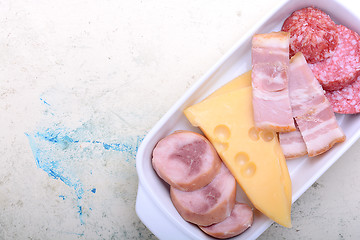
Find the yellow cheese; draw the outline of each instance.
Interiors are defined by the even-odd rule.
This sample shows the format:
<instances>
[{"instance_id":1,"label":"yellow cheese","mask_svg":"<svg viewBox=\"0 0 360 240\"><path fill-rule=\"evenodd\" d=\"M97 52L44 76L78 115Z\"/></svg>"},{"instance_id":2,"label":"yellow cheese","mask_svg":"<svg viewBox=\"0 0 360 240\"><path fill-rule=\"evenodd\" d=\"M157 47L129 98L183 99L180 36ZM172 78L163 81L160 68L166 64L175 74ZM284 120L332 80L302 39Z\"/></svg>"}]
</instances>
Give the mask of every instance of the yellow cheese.
<instances>
[{"instance_id":1,"label":"yellow cheese","mask_svg":"<svg viewBox=\"0 0 360 240\"><path fill-rule=\"evenodd\" d=\"M286 227L291 227L291 182L285 160L283 155L275 132L267 131L258 131L254 126L252 104L252 91L251 87L240 87L229 91L225 91L221 90L223 94L216 94L211 96L203 101L188 108L184 112L186 116L193 125L199 127L213 144L222 159L234 176L239 184L255 207L264 214L276 222Z\"/></svg>"},{"instance_id":2,"label":"yellow cheese","mask_svg":"<svg viewBox=\"0 0 360 240\"><path fill-rule=\"evenodd\" d=\"M238 89L245 87L251 86L251 71L249 71L239 76L218 89L206 98L209 98L227 93L232 91Z\"/></svg>"},{"instance_id":3,"label":"yellow cheese","mask_svg":"<svg viewBox=\"0 0 360 240\"><path fill-rule=\"evenodd\" d=\"M232 80L218 89L210 95L207 98L207 99L212 97L217 96L228 93L234 90L242 88L251 86L251 70L247 72L246 72ZM287 197L290 204L292 203L292 191L290 177L289 173L287 168L286 161L280 161L281 166L283 175L287 177L284 178L284 184L286 192ZM276 151L282 151L279 143Z\"/></svg>"}]
</instances>

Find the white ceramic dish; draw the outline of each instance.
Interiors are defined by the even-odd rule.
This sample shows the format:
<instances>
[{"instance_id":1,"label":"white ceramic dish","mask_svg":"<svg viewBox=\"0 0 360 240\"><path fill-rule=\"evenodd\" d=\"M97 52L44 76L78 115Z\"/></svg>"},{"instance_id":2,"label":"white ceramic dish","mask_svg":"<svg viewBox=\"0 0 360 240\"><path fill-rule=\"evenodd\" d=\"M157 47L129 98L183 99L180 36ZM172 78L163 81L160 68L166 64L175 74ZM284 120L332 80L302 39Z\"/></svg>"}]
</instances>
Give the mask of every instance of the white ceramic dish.
<instances>
[{"instance_id":1,"label":"white ceramic dish","mask_svg":"<svg viewBox=\"0 0 360 240\"><path fill-rule=\"evenodd\" d=\"M204 76L168 111L146 136L138 150L136 164L139 181L138 193L136 203L136 211L142 222L160 239L214 239L205 234L197 227L183 220L174 207L170 199L168 185L157 176L151 165L152 150L159 140L176 130L190 130L200 132L200 130L191 126L191 125L183 114L185 108L203 99L220 86L252 68L250 54L252 36L256 33L265 33L273 31L279 31L284 20L295 10L308 6L315 6L329 14L336 23L344 25L355 31L360 33L360 19L339 1L333 0L288 0L283 2L270 13L245 36ZM309 159L305 157L287 161L292 181L293 203L360 137L360 114L356 115L337 115L338 120L347 137L345 142L337 145L332 149L321 156ZM256 210L252 227L233 239L254 239L261 235L273 222ZM243 201L249 201L238 186L237 199Z\"/></svg>"}]
</instances>

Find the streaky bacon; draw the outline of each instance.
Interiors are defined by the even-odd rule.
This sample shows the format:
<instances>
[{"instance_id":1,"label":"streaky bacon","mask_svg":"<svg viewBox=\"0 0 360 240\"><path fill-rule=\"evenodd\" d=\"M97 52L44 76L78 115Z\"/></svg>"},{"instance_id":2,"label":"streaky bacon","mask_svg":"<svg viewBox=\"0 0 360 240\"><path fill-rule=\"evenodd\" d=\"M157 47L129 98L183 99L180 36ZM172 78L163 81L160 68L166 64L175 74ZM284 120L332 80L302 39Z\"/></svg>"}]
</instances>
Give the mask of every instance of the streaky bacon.
<instances>
[{"instance_id":1,"label":"streaky bacon","mask_svg":"<svg viewBox=\"0 0 360 240\"><path fill-rule=\"evenodd\" d=\"M286 159L290 159L299 157L303 156L307 154L307 150L306 145L298 128L297 124L295 124L296 128L297 128L295 131L283 133L279 133L279 139L281 148Z\"/></svg>"},{"instance_id":2,"label":"streaky bacon","mask_svg":"<svg viewBox=\"0 0 360 240\"><path fill-rule=\"evenodd\" d=\"M335 115L331 106L324 94L324 91L319 83L314 76L305 59L302 53L297 53L291 58L289 68L289 90L293 115L306 145L307 150L310 157L318 155L330 149L335 143L344 141L346 137L342 130L337 123Z\"/></svg>"},{"instance_id":3,"label":"streaky bacon","mask_svg":"<svg viewBox=\"0 0 360 240\"><path fill-rule=\"evenodd\" d=\"M252 77L254 118L255 126L261 129L273 130L279 132L287 132L296 130L293 120L288 91L288 77L289 55L289 33L283 32L273 32L271 33L254 35L252 42Z\"/></svg>"}]
</instances>

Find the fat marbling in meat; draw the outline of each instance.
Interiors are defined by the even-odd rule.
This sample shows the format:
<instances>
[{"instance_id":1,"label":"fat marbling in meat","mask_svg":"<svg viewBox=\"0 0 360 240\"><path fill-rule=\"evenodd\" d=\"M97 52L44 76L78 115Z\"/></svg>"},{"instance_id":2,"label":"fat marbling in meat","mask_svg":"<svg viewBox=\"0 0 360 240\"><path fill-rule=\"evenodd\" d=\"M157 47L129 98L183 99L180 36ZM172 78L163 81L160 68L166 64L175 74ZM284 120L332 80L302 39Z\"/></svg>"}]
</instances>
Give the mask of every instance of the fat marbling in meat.
<instances>
[{"instance_id":1,"label":"fat marbling in meat","mask_svg":"<svg viewBox=\"0 0 360 240\"><path fill-rule=\"evenodd\" d=\"M289 33L283 32L273 32L271 33L254 35L252 41L252 71L253 105L255 126L261 129L265 129L280 132L287 132L295 130L294 122L292 116L288 88L289 45Z\"/></svg>"},{"instance_id":2,"label":"fat marbling in meat","mask_svg":"<svg viewBox=\"0 0 360 240\"><path fill-rule=\"evenodd\" d=\"M339 126L332 108L329 102L325 96L324 91L319 83L314 76L302 53L297 53L292 58L290 62L289 75L289 89L293 114L302 136L306 145L307 150L310 157L318 155L330 149L335 143L345 141L345 136L342 130Z\"/></svg>"}]
</instances>

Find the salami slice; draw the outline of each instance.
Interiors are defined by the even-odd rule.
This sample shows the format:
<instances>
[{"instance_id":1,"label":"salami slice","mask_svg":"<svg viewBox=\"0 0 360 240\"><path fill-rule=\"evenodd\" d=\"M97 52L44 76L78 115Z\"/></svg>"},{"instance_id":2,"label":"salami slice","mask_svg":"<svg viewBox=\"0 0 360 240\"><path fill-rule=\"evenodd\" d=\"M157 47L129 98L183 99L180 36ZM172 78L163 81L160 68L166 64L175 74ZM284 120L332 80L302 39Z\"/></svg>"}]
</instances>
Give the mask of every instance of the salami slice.
<instances>
[{"instance_id":1,"label":"salami slice","mask_svg":"<svg viewBox=\"0 0 360 240\"><path fill-rule=\"evenodd\" d=\"M310 64L310 67L315 76L325 90L331 91L340 89L355 81L356 77L360 70L360 38L358 34L342 25L338 25L337 27L339 35L339 44L335 51L333 56L323 61L314 64Z\"/></svg>"},{"instance_id":2,"label":"salami slice","mask_svg":"<svg viewBox=\"0 0 360 240\"><path fill-rule=\"evenodd\" d=\"M289 32L290 34L290 58L298 52L302 52L308 63L316 63L332 56L338 44L338 35L336 25L327 14L320 10L313 7L307 7L293 12L285 21L282 27L282 31Z\"/></svg>"},{"instance_id":3,"label":"salami slice","mask_svg":"<svg viewBox=\"0 0 360 240\"><path fill-rule=\"evenodd\" d=\"M325 94L331 104L333 108L334 112L346 114L352 114L359 113L360 111L360 74L353 83L339 90L326 92Z\"/></svg>"}]
</instances>

